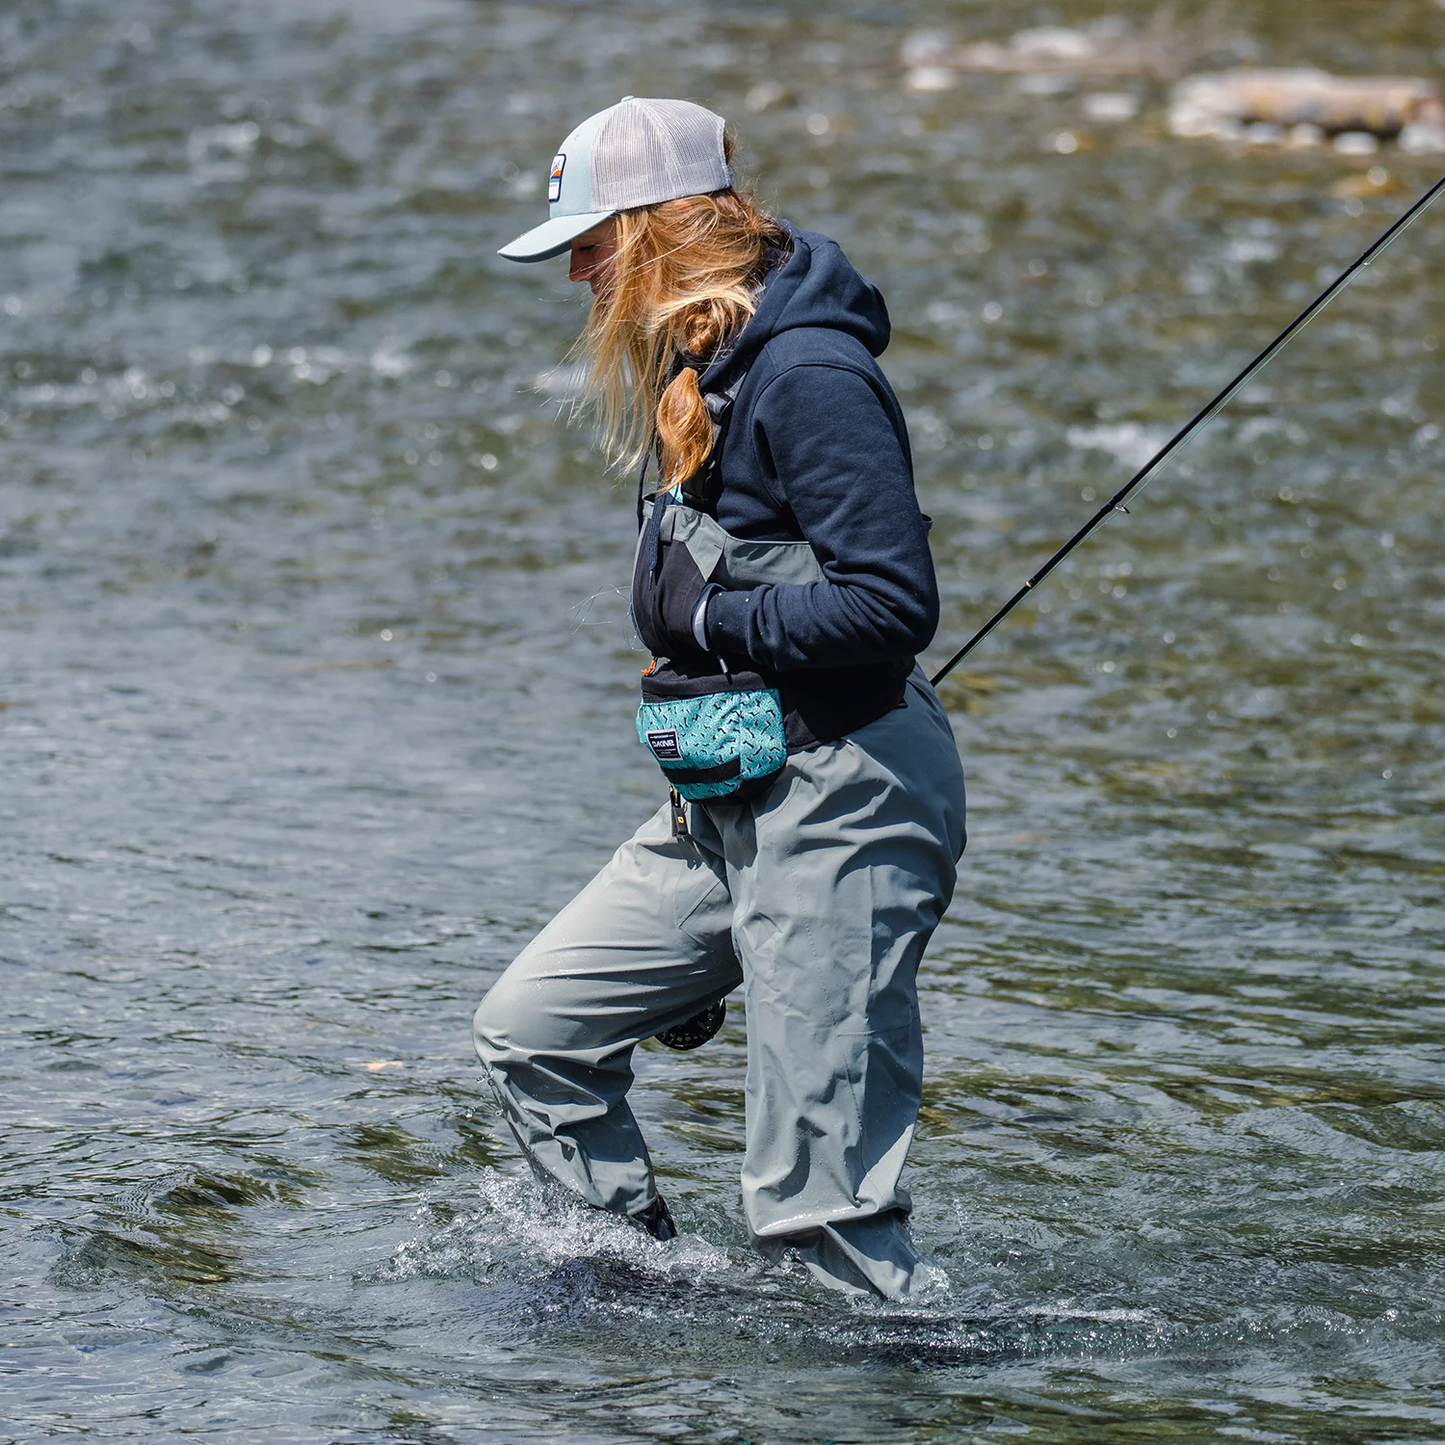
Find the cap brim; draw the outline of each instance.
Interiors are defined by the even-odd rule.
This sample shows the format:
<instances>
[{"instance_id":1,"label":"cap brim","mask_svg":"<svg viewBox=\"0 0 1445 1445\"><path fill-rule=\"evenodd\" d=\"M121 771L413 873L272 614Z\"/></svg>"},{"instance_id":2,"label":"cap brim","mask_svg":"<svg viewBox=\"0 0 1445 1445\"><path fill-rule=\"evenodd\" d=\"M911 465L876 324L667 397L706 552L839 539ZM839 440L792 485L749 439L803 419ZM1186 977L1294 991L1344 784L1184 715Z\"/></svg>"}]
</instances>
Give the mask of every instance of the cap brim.
<instances>
[{"instance_id":1,"label":"cap brim","mask_svg":"<svg viewBox=\"0 0 1445 1445\"><path fill-rule=\"evenodd\" d=\"M614 215L615 210L552 218L520 236L499 250L498 254L505 258L520 262L534 262L549 259L566 252L575 238Z\"/></svg>"}]
</instances>

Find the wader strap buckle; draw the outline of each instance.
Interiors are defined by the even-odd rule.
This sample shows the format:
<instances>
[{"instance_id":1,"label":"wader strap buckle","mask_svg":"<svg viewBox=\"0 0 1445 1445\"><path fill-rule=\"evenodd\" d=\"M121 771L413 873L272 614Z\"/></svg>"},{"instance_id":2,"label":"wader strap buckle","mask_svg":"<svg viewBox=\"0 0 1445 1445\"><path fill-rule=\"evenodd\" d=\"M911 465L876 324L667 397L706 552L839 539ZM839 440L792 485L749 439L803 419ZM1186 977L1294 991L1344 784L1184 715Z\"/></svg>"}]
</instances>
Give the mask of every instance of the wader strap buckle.
<instances>
[{"instance_id":1,"label":"wader strap buckle","mask_svg":"<svg viewBox=\"0 0 1445 1445\"><path fill-rule=\"evenodd\" d=\"M685 802L676 788L669 789L670 801L671 833L674 840L682 841L690 838Z\"/></svg>"}]
</instances>

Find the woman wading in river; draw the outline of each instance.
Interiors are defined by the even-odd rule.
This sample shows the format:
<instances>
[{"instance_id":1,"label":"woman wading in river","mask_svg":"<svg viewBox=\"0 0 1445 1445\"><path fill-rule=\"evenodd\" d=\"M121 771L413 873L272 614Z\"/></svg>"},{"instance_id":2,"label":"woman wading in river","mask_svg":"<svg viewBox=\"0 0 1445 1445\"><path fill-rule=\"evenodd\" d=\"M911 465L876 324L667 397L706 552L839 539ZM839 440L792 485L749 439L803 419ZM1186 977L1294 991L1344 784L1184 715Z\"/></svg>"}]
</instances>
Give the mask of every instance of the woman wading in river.
<instances>
[{"instance_id":1,"label":"woman wading in river","mask_svg":"<svg viewBox=\"0 0 1445 1445\"><path fill-rule=\"evenodd\" d=\"M690 1047L716 1030L723 995L744 988L748 1041L743 1201L753 1239L772 1258L792 1248L824 1283L896 1297L908 1293L919 1257L906 1226L911 1202L899 1182L920 1102L922 1053L915 970L952 893L965 838L963 777L950 725L914 660L936 630L939 603L901 408L875 360L890 338L885 304L831 240L772 219L733 184L722 118L688 102L629 98L579 125L552 161L549 220L501 251L518 262L571 254L570 279L589 282L594 297L584 340L592 388L614 458L658 462L657 490L641 504L632 617L654 660L644 677L638 733L661 767L671 796L505 971L476 1012L475 1043L507 1119L532 1162L594 1206L624 1214L665 1240L676 1231L627 1100L633 1048L649 1036Z\"/></svg>"}]
</instances>

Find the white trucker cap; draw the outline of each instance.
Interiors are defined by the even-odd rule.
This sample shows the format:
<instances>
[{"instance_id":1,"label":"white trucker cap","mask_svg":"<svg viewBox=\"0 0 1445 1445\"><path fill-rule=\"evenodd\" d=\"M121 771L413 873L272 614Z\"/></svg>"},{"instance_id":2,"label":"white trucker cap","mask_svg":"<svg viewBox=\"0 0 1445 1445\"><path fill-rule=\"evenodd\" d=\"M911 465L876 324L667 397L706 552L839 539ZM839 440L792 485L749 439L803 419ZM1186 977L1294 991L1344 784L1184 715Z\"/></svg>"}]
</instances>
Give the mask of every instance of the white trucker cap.
<instances>
[{"instance_id":1,"label":"white trucker cap","mask_svg":"<svg viewBox=\"0 0 1445 1445\"><path fill-rule=\"evenodd\" d=\"M567 251L573 239L622 210L725 189L734 183L724 152L724 119L698 104L674 99L628 98L586 119L566 137L552 162L548 184L549 220L520 236L499 251L499 255L518 262L542 261Z\"/></svg>"}]
</instances>

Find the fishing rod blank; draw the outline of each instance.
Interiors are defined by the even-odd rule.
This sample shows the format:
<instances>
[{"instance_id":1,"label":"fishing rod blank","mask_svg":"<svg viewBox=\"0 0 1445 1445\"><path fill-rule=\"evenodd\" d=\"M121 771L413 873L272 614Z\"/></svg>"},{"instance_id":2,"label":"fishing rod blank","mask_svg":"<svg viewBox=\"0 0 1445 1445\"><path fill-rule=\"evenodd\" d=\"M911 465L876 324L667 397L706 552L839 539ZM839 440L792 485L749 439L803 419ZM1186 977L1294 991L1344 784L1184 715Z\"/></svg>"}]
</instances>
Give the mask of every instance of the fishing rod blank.
<instances>
[{"instance_id":1,"label":"fishing rod blank","mask_svg":"<svg viewBox=\"0 0 1445 1445\"><path fill-rule=\"evenodd\" d=\"M1026 598L1028 594L1116 512L1127 512L1126 503L1150 480L1154 473L1212 419L1222 409L1368 266L1445 192L1445 178L1440 180L1381 236L1207 404L1112 497L958 650L931 680L935 687Z\"/></svg>"}]
</instances>

